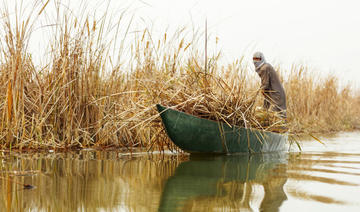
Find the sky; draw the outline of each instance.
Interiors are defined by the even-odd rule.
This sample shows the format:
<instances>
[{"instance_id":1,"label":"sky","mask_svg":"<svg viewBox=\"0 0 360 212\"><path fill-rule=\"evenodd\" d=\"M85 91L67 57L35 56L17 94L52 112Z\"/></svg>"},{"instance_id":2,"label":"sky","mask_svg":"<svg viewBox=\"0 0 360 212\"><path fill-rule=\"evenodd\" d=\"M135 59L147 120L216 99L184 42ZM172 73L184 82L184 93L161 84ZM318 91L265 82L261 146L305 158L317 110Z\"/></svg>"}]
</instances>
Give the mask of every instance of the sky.
<instances>
[{"instance_id":1,"label":"sky","mask_svg":"<svg viewBox=\"0 0 360 212\"><path fill-rule=\"evenodd\" d=\"M228 63L243 56L246 63L251 64L252 54L256 51L263 52L268 62L288 69L293 64L301 64L309 66L312 71L325 75L329 73L334 74L340 78L341 82L351 82L356 87L360 82L360 69L358 63L360 56L360 1L354 0L261 0L254 1L250 0L149 0L119 0L107 1L93 0L73 1L65 0L61 2L71 8L78 8L73 5L79 2L87 6L89 10L104 11L108 1L111 10L120 12L126 9L135 16L133 21L135 26L140 29L151 26L151 32L160 34L166 30L175 30L182 26L186 26L203 29L207 19L210 46L214 44L213 39L218 37L217 49L221 49L223 62ZM9 5L16 1L6 0ZM81 12L74 9L74 13ZM46 12L51 15L51 11Z\"/></svg>"},{"instance_id":2,"label":"sky","mask_svg":"<svg viewBox=\"0 0 360 212\"><path fill-rule=\"evenodd\" d=\"M360 66L358 65L360 57L360 2L355 0L303 0L299 1L291 0L225 0L221 1L203 0L185 0L179 1L159 0L143 1L150 5L141 9L143 14L157 22L176 25L193 22L201 28L204 24L204 18L208 21L209 32L219 37L219 43L225 58L229 61L244 55L246 61L250 63L253 52L262 51L269 62L289 67L293 64L307 64L311 69L325 74L330 73L336 74L344 81L352 81L360 84Z\"/></svg>"}]
</instances>

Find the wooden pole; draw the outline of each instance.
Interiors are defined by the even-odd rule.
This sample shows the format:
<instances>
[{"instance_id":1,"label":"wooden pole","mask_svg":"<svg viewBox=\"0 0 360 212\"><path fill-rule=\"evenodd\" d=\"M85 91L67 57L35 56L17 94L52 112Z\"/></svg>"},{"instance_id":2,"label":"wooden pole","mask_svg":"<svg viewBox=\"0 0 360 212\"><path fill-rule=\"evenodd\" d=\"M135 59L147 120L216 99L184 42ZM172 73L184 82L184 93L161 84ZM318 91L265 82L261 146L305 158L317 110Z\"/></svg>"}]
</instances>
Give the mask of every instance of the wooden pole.
<instances>
[{"instance_id":1,"label":"wooden pole","mask_svg":"<svg viewBox=\"0 0 360 212\"><path fill-rule=\"evenodd\" d=\"M205 75L207 72L207 18L205 21Z\"/></svg>"}]
</instances>

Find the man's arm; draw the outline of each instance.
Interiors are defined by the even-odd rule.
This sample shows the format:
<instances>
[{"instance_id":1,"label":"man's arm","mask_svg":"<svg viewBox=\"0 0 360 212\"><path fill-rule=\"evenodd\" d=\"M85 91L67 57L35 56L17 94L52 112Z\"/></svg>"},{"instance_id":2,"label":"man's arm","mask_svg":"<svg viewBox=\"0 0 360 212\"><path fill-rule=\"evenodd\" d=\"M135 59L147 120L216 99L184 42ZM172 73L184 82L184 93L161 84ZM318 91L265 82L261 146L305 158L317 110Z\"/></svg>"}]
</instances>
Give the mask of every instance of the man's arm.
<instances>
[{"instance_id":1,"label":"man's arm","mask_svg":"<svg viewBox=\"0 0 360 212\"><path fill-rule=\"evenodd\" d=\"M264 92L270 91L271 89L271 84L270 82L271 78L270 74L271 76L271 70L270 72L269 67L266 67L266 68L263 73L261 77L261 88L262 88Z\"/></svg>"},{"instance_id":2,"label":"man's arm","mask_svg":"<svg viewBox=\"0 0 360 212\"><path fill-rule=\"evenodd\" d=\"M270 77L271 72L268 67L264 70L264 71L261 77L261 87L264 98L264 101L263 106L265 109L269 109L270 105L270 99L269 92L271 92L271 82L270 84L271 75Z\"/></svg>"}]
</instances>

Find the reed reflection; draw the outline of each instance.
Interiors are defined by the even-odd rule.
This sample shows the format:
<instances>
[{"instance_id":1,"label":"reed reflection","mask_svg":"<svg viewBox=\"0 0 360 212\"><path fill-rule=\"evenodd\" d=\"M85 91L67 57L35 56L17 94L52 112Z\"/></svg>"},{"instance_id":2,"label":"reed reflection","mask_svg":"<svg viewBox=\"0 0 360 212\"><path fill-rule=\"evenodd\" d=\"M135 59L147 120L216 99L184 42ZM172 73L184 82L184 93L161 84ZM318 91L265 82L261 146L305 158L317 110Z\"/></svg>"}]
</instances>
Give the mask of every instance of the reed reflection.
<instances>
[{"instance_id":1,"label":"reed reflection","mask_svg":"<svg viewBox=\"0 0 360 212\"><path fill-rule=\"evenodd\" d=\"M181 163L176 169L175 173L167 181L161 197L159 211L207 211L217 209L235 209L252 210L251 205L255 205L260 202L257 207L261 211L278 211L280 206L287 198L283 187L287 180L287 165L286 154L257 154L252 156L247 155L204 157L192 156L189 161ZM264 196L259 195L258 188L261 185L264 191Z\"/></svg>"},{"instance_id":2,"label":"reed reflection","mask_svg":"<svg viewBox=\"0 0 360 212\"><path fill-rule=\"evenodd\" d=\"M0 204L1 211L95 211L104 210L117 211L121 210L132 211L156 211L160 201L160 197L164 182L174 171L181 159L159 156L151 156L141 155L141 157L127 157L115 152L83 152L76 154L56 154L46 155L42 154L26 155L20 155L0 159L2 166L0 170L0 191L1 195ZM24 189L24 184L34 185L35 189Z\"/></svg>"}]
</instances>

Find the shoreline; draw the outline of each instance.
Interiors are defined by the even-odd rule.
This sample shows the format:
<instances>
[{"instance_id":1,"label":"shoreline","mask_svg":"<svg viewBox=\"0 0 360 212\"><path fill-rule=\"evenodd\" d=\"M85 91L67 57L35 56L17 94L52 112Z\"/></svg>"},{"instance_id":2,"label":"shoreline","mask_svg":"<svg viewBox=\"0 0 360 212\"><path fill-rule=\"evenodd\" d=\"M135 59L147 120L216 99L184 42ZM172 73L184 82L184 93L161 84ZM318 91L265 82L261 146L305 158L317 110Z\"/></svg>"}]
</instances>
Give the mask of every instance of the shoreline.
<instances>
[{"instance_id":1,"label":"shoreline","mask_svg":"<svg viewBox=\"0 0 360 212\"><path fill-rule=\"evenodd\" d=\"M97 147L75 148L38 148L26 149L28 148L19 149L15 148L11 149L0 149L3 154L9 154L13 152L21 154L38 153L50 154L61 153L68 153L85 152L89 151L90 152L116 152L124 155L153 154L163 154L165 152L176 155L189 155L189 153L184 152L179 149L173 151L169 149L148 151L145 147L134 147L130 148L119 146L114 146L110 147ZM328 138L332 138L336 137L340 134L345 133L353 133L360 132L360 129L355 129L357 130L341 131L326 133L313 133L314 136L322 141ZM298 134L296 142L318 142L313 137L308 134ZM258 154L268 154L266 153L255 153ZM291 153L290 151L287 153ZM291 144L294 145L296 144Z\"/></svg>"}]
</instances>

